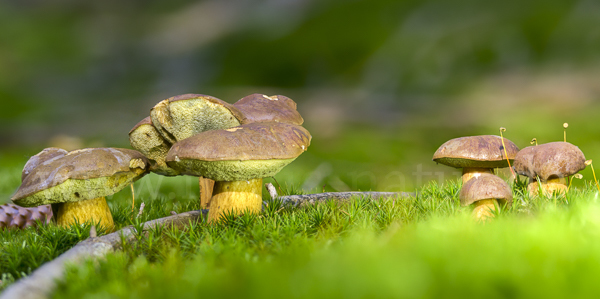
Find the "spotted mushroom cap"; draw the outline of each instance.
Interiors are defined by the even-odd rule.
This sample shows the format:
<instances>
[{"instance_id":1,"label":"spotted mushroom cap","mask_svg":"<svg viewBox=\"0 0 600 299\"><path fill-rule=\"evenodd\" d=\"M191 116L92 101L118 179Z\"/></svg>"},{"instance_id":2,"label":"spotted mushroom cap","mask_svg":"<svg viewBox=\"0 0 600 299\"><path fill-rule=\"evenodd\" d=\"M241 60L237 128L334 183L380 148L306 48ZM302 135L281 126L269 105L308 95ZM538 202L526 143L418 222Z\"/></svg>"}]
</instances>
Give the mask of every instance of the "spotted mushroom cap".
<instances>
[{"instance_id":1,"label":"spotted mushroom cap","mask_svg":"<svg viewBox=\"0 0 600 299\"><path fill-rule=\"evenodd\" d=\"M194 94L184 94L167 99L160 102L151 109L151 119L154 126L163 138L172 144L204 131L224 129L238 126L245 122L245 116L236 107L217 98L206 95Z\"/></svg>"},{"instance_id":2,"label":"spotted mushroom cap","mask_svg":"<svg viewBox=\"0 0 600 299\"><path fill-rule=\"evenodd\" d=\"M47 148L43 150L39 153L33 156L28 160L23 169L22 174L22 182L28 174L36 167L43 163L48 163L65 155L69 152L66 150L54 147L50 147L52 148Z\"/></svg>"},{"instance_id":3,"label":"spotted mushroom cap","mask_svg":"<svg viewBox=\"0 0 600 299\"><path fill-rule=\"evenodd\" d=\"M290 98L280 95L269 96L262 94L252 94L241 99L235 103L233 105L241 111L246 118L244 123L263 122L283 122L297 125L301 125L304 121L303 119L296 109L297 109L297 104Z\"/></svg>"},{"instance_id":4,"label":"spotted mushroom cap","mask_svg":"<svg viewBox=\"0 0 600 299\"><path fill-rule=\"evenodd\" d=\"M511 206L513 198L511 189L507 182L495 175L487 173L482 173L482 174L471 179L464 184L461 190L459 198L462 206L467 206L481 200L490 199L497 199L501 205L506 205Z\"/></svg>"},{"instance_id":5,"label":"spotted mushroom cap","mask_svg":"<svg viewBox=\"0 0 600 299\"><path fill-rule=\"evenodd\" d=\"M457 168L502 168L508 166L502 143L501 137L493 135L483 135L479 136L473 136L456 138L448 141L440 146L433 156L433 161L449 166ZM519 149L515 144L504 137L504 142L509 160L513 160Z\"/></svg>"},{"instance_id":6,"label":"spotted mushroom cap","mask_svg":"<svg viewBox=\"0 0 600 299\"><path fill-rule=\"evenodd\" d=\"M129 138L131 146L140 152L148 158L150 163L150 171L165 176L174 176L178 175L178 172L168 166L165 161L165 157L172 145L161 136L152 123L151 117L147 117L134 126L129 133Z\"/></svg>"},{"instance_id":7,"label":"spotted mushroom cap","mask_svg":"<svg viewBox=\"0 0 600 299\"><path fill-rule=\"evenodd\" d=\"M286 123L267 122L265 123L252 123L228 129L207 131L181 141L173 145L166 158L167 164L183 174L206 177L218 181L238 181L273 176L307 149L310 144L311 136L307 130L300 126Z\"/></svg>"},{"instance_id":8,"label":"spotted mushroom cap","mask_svg":"<svg viewBox=\"0 0 600 299\"><path fill-rule=\"evenodd\" d=\"M46 224L50 223L53 213L50 205L45 205L36 207L28 208L21 207L13 204L0 205L0 229L7 228L23 228L36 225L38 220L41 224Z\"/></svg>"},{"instance_id":9,"label":"spotted mushroom cap","mask_svg":"<svg viewBox=\"0 0 600 299\"><path fill-rule=\"evenodd\" d=\"M537 175L543 181L555 178L561 178L570 176L582 170L586 167L585 163L586 159L582 151L576 146L567 142L552 142L536 146L533 161L533 166Z\"/></svg>"},{"instance_id":10,"label":"spotted mushroom cap","mask_svg":"<svg viewBox=\"0 0 600 299\"><path fill-rule=\"evenodd\" d=\"M15 204L26 207L65 202L73 202L112 195L131 183L145 175L148 169L149 162L142 154L134 150L110 148L93 148L73 151L62 157L42 164L32 170L26 177L12 199Z\"/></svg>"}]
</instances>

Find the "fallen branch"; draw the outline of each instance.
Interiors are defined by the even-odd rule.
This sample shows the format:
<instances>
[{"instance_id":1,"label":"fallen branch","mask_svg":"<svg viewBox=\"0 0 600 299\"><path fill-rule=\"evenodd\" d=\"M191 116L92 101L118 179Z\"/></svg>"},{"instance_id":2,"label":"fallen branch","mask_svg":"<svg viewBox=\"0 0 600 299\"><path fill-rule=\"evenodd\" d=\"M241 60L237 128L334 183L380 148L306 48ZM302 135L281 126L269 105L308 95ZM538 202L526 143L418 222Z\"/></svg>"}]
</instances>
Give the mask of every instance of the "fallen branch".
<instances>
[{"instance_id":1,"label":"fallen branch","mask_svg":"<svg viewBox=\"0 0 600 299\"><path fill-rule=\"evenodd\" d=\"M89 258L100 258L111 252L120 249L122 240L129 241L135 240L135 230L131 227L127 227L119 231L100 237L91 237L79 243L75 246L52 261L44 264L28 276L22 279L10 286L0 295L0 299L31 299L46 298L50 297L56 286L56 282L62 279L67 264L75 264L80 263ZM184 227L192 221L197 221L207 213L206 209L201 211L192 211L150 221L144 223L144 231L157 226L171 226Z\"/></svg>"},{"instance_id":2,"label":"fallen branch","mask_svg":"<svg viewBox=\"0 0 600 299\"><path fill-rule=\"evenodd\" d=\"M277 199L282 201L284 205L291 205L296 207L311 204L315 204L319 202L323 202L329 200L333 200L346 201L352 198L362 198L360 197L370 198L377 200L389 198L398 198L415 197L415 192L405 192L330 192L313 194L301 195L278 196L274 186L269 182L266 187L270 194L272 199Z\"/></svg>"}]
</instances>

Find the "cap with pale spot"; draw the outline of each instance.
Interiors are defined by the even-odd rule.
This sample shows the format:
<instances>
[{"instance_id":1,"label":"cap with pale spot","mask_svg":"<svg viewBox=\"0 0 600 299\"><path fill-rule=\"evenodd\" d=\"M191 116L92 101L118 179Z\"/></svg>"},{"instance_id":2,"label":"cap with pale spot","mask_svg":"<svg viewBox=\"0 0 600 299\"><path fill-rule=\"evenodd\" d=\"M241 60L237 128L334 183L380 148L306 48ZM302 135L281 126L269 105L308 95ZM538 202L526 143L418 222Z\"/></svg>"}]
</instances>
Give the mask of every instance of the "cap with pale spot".
<instances>
[{"instance_id":1,"label":"cap with pale spot","mask_svg":"<svg viewBox=\"0 0 600 299\"><path fill-rule=\"evenodd\" d=\"M54 160L64 156L69 152L61 148L50 147L52 148L47 148L43 150L39 153L33 156L28 160L23 169L22 174L22 182L28 174L35 168L42 164L46 164L51 162Z\"/></svg>"},{"instance_id":2,"label":"cap with pale spot","mask_svg":"<svg viewBox=\"0 0 600 299\"><path fill-rule=\"evenodd\" d=\"M304 121L303 119L296 109L297 105L292 99L281 95L268 96L263 94L252 94L241 99L234 104L233 105L241 111L246 118L245 123L262 122L283 122L297 125L301 125Z\"/></svg>"}]
</instances>

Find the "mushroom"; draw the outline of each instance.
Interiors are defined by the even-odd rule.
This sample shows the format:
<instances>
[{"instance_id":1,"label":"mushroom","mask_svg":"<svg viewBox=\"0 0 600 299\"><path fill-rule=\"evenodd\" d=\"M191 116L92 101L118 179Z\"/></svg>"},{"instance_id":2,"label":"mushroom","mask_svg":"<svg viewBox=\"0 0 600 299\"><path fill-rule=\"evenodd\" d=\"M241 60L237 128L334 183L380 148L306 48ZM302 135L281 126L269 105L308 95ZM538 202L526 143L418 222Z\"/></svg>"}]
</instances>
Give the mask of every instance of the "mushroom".
<instances>
[{"instance_id":1,"label":"mushroom","mask_svg":"<svg viewBox=\"0 0 600 299\"><path fill-rule=\"evenodd\" d=\"M168 166L165 161L165 158L171 146L171 144L162 137L152 123L151 117L147 117L134 126L129 133L129 138L131 146L147 157L150 163L150 171L165 176L174 176L178 175L178 172Z\"/></svg>"},{"instance_id":2,"label":"mushroom","mask_svg":"<svg viewBox=\"0 0 600 299\"><path fill-rule=\"evenodd\" d=\"M499 205L504 206L512 206L512 192L510 186L501 178L492 174L483 173L478 176L474 177L465 183L462 188L460 194L460 201L462 206L472 206L473 208L472 216L479 221L484 221L490 218L494 217L493 211L496 211L496 207Z\"/></svg>"},{"instance_id":3,"label":"mushroom","mask_svg":"<svg viewBox=\"0 0 600 299\"><path fill-rule=\"evenodd\" d=\"M456 168L462 168L462 180L464 184L470 179L484 173L493 173L493 168L501 168L508 167L507 155L509 160L513 160L519 150L517 146L508 139L504 138L504 142L506 146L506 156L501 137L493 135L476 136L462 137L449 140L440 146L433 156L433 161Z\"/></svg>"},{"instance_id":4,"label":"mushroom","mask_svg":"<svg viewBox=\"0 0 600 299\"><path fill-rule=\"evenodd\" d=\"M566 177L573 175L582 170L586 167L586 161L583 152L576 146L567 142L552 142L535 146L526 147L517 154L514 161L514 169L519 174L529 177L529 181L528 190L531 195L537 195L540 187L547 196L555 192L562 193L566 192L568 188L566 184ZM541 186L538 185L537 179L541 181Z\"/></svg>"},{"instance_id":5,"label":"mushroom","mask_svg":"<svg viewBox=\"0 0 600 299\"><path fill-rule=\"evenodd\" d=\"M167 156L166 160L168 165L183 174L207 177L216 181L210 204L210 208L208 217L209 221L215 221L221 218L223 213L231 211L238 214L247 211L253 213L261 212L262 205L262 178L273 176L307 149L310 143L311 135L307 130L300 126L285 123L268 122L264 123L252 123L228 129L207 131L174 144Z\"/></svg>"},{"instance_id":6,"label":"mushroom","mask_svg":"<svg viewBox=\"0 0 600 299\"><path fill-rule=\"evenodd\" d=\"M290 98L280 95L269 96L262 94L252 94L241 99L233 104L244 115L246 119L244 123L263 122L283 122L301 126L304 121L303 119L296 109L297 109L297 104Z\"/></svg>"},{"instance_id":7,"label":"mushroom","mask_svg":"<svg viewBox=\"0 0 600 299\"><path fill-rule=\"evenodd\" d=\"M11 204L0 205L0 229L5 228L25 228L31 226L35 226L38 220L39 221L44 224L50 223L53 213L49 205L45 205L31 208L26 208Z\"/></svg>"},{"instance_id":8,"label":"mushroom","mask_svg":"<svg viewBox=\"0 0 600 299\"><path fill-rule=\"evenodd\" d=\"M51 204L55 213L57 224L64 226L68 226L76 221L82 223L90 221L94 223L98 222L108 230L112 230L114 225L111 213L104 197L114 194L146 174L148 167L148 159L135 150L108 148L74 150L62 157L44 162L34 168L24 179L16 194L11 198L14 203L20 206L29 207Z\"/></svg>"},{"instance_id":9,"label":"mushroom","mask_svg":"<svg viewBox=\"0 0 600 299\"><path fill-rule=\"evenodd\" d=\"M214 130L225 129L238 126L245 122L245 116L234 106L219 99L207 95L191 94L184 94L167 99L160 102L152 108L150 116L153 124L156 129L162 136L167 141L172 144L178 141L185 139L202 132L210 130Z\"/></svg>"}]
</instances>

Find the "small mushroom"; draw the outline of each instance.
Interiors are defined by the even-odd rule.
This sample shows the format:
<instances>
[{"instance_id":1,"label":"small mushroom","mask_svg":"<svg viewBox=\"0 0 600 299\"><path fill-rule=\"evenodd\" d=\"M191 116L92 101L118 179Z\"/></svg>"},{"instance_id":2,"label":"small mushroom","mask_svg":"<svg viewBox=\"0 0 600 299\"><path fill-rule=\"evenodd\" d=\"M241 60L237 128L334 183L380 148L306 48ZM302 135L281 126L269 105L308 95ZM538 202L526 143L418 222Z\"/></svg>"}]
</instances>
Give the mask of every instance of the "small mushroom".
<instances>
[{"instance_id":1,"label":"small mushroom","mask_svg":"<svg viewBox=\"0 0 600 299\"><path fill-rule=\"evenodd\" d=\"M221 218L224 212L240 213L247 211L254 213L260 212L262 207L262 178L273 176L307 149L310 143L311 137L308 131L300 126L285 123L268 122L264 123L252 123L228 129L208 131L199 134L174 144L167 156L166 160L168 165L183 174L206 177L216 181L210 204L210 208L208 217L209 221L215 221Z\"/></svg>"},{"instance_id":2,"label":"small mushroom","mask_svg":"<svg viewBox=\"0 0 600 299\"><path fill-rule=\"evenodd\" d=\"M472 214L475 219L479 221L485 221L490 218L494 217L493 211L496 211L498 205L499 206L512 205L512 192L509 185L501 178L492 174L483 173L478 176L471 179L464 184L460 193L460 201L462 206L472 206L473 210Z\"/></svg>"},{"instance_id":3,"label":"small mushroom","mask_svg":"<svg viewBox=\"0 0 600 299\"><path fill-rule=\"evenodd\" d=\"M540 187L547 196L556 192L561 193L565 193L568 189L565 178L575 174L586 167L584 153L576 146L567 142L552 142L535 146L526 147L517 154L514 161L514 169L519 174L529 177L528 191L533 196L537 195ZM538 186L538 179L540 180L541 186Z\"/></svg>"},{"instance_id":4,"label":"small mushroom","mask_svg":"<svg viewBox=\"0 0 600 299\"><path fill-rule=\"evenodd\" d=\"M231 128L244 123L245 119L244 115L234 106L219 99L207 95L191 94L184 94L167 99L162 101L153 107L151 111L151 119L154 126L163 138L171 144L205 131Z\"/></svg>"},{"instance_id":5,"label":"small mushroom","mask_svg":"<svg viewBox=\"0 0 600 299\"><path fill-rule=\"evenodd\" d=\"M57 223L62 226L68 226L76 221L83 223L90 221L98 222L108 230L112 230L114 225L111 213L104 197L114 194L146 174L148 167L148 159L135 150L108 148L75 150L59 158L41 164L34 168L25 178L11 201L18 205L28 207L51 204L54 211Z\"/></svg>"},{"instance_id":6,"label":"small mushroom","mask_svg":"<svg viewBox=\"0 0 600 299\"><path fill-rule=\"evenodd\" d=\"M462 181L465 183L470 179L484 173L493 173L493 168L503 168L508 167L507 155L509 160L513 160L519 149L515 144L504 137L504 142L506 146L506 156L501 137L493 135L482 135L480 136L473 136L456 138L448 141L440 146L433 156L433 161L449 166L463 169Z\"/></svg>"},{"instance_id":7,"label":"small mushroom","mask_svg":"<svg viewBox=\"0 0 600 299\"><path fill-rule=\"evenodd\" d=\"M290 98L280 95L269 96L262 94L252 94L241 99L232 105L241 111L246 119L244 123L263 122L282 122L297 125L302 125L304 121L303 119L296 109L297 109L297 104Z\"/></svg>"}]
</instances>

